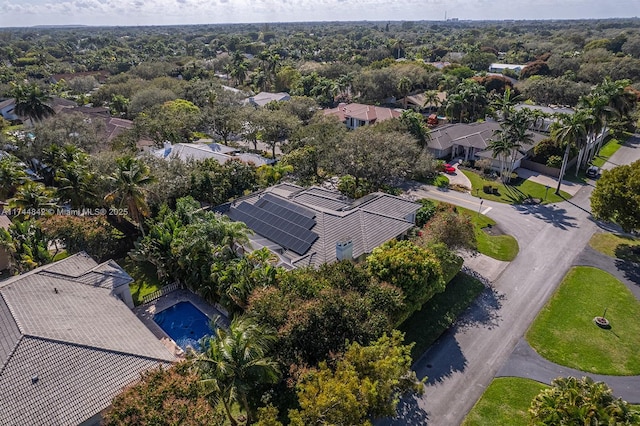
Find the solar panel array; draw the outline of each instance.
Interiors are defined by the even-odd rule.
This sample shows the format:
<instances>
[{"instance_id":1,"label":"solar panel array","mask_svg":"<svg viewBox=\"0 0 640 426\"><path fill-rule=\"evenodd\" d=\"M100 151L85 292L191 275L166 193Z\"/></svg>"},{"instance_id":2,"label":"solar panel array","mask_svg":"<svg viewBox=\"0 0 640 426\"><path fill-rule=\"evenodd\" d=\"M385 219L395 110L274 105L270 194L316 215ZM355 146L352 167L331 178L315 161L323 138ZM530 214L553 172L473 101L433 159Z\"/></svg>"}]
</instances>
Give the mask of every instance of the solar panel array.
<instances>
[{"instance_id":1,"label":"solar panel array","mask_svg":"<svg viewBox=\"0 0 640 426\"><path fill-rule=\"evenodd\" d=\"M266 205L271 205L267 209L243 202L232 208L231 216L235 220L240 220L257 233L286 248L300 255L306 253L319 236L308 229L315 224L315 220L299 215L293 215L294 212L274 203L260 203ZM286 210L287 216L300 222L304 219L305 226L294 222L274 212L279 209ZM309 219L313 222L311 226L307 227Z\"/></svg>"},{"instance_id":2,"label":"solar panel array","mask_svg":"<svg viewBox=\"0 0 640 426\"><path fill-rule=\"evenodd\" d=\"M267 201L276 204L293 211L301 215L312 219L315 218L316 214L315 212L306 208L293 203L268 193L263 194L260 200L256 205L261 207L262 203Z\"/></svg>"},{"instance_id":3,"label":"solar panel array","mask_svg":"<svg viewBox=\"0 0 640 426\"><path fill-rule=\"evenodd\" d=\"M316 223L314 219L301 215L296 212L277 204L273 203L269 201L265 201L259 205L260 208L270 212L277 216L302 227L306 229L311 229Z\"/></svg>"}]
</instances>

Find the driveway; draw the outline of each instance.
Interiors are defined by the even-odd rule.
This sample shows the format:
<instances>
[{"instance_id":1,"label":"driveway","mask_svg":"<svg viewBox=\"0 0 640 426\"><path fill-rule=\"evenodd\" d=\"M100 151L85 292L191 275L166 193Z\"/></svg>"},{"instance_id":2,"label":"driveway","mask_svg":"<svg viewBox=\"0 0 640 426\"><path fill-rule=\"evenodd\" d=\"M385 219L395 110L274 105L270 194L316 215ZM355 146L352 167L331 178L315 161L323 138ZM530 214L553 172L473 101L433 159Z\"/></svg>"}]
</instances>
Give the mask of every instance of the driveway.
<instances>
[{"instance_id":1,"label":"driveway","mask_svg":"<svg viewBox=\"0 0 640 426\"><path fill-rule=\"evenodd\" d=\"M521 252L450 330L445 333L413 366L419 377L428 377L423 396L404 399L400 405L398 418L381 420L378 424L391 425L435 425L458 426L508 358L532 321L551 295L599 225L590 215L589 197L593 187L585 185L570 201L551 205L511 206L485 200L482 205L469 194L442 191L409 183L407 188L413 196L427 196L471 208L479 209L498 222L503 230L517 238ZM636 135L610 159L610 163L627 164L640 158L640 138Z\"/></svg>"}]
</instances>

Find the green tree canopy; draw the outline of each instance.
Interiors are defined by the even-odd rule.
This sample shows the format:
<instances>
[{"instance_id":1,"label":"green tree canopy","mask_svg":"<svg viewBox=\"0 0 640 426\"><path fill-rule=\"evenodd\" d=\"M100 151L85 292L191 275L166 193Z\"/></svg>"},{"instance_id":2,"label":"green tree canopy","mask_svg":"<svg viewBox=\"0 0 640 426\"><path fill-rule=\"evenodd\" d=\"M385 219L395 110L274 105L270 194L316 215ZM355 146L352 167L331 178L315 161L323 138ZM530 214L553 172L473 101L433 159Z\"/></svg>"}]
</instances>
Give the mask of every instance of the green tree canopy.
<instances>
[{"instance_id":1,"label":"green tree canopy","mask_svg":"<svg viewBox=\"0 0 640 426\"><path fill-rule=\"evenodd\" d=\"M395 415L397 405L402 395L413 393L422 393L423 386L411 369L411 345L403 345L403 334L395 330L390 337L386 334L366 347L355 342L348 346L344 354L332 363L321 362L317 368L301 376L296 386L300 409L290 410L289 417L292 425L296 426L311 425L371 425L371 419Z\"/></svg>"},{"instance_id":2,"label":"green tree canopy","mask_svg":"<svg viewBox=\"0 0 640 426\"><path fill-rule=\"evenodd\" d=\"M605 170L597 181L596 186L591 196L591 206L594 216L600 219L616 222L627 232L640 229L640 160L628 165L619 166L609 170Z\"/></svg>"}]
</instances>

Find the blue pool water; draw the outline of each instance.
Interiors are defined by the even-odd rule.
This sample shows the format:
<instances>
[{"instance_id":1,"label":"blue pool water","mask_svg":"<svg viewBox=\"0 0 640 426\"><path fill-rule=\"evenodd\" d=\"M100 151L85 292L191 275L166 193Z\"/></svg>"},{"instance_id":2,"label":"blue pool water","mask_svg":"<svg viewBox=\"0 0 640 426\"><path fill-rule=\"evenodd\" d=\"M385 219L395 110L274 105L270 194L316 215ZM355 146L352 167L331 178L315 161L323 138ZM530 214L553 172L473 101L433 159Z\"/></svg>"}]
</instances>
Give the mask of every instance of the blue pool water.
<instances>
[{"instance_id":1,"label":"blue pool water","mask_svg":"<svg viewBox=\"0 0 640 426\"><path fill-rule=\"evenodd\" d=\"M154 315L153 319L184 351L189 345L197 350L200 350L199 340L204 336L212 334L209 318L189 302L179 302L179 303Z\"/></svg>"}]
</instances>

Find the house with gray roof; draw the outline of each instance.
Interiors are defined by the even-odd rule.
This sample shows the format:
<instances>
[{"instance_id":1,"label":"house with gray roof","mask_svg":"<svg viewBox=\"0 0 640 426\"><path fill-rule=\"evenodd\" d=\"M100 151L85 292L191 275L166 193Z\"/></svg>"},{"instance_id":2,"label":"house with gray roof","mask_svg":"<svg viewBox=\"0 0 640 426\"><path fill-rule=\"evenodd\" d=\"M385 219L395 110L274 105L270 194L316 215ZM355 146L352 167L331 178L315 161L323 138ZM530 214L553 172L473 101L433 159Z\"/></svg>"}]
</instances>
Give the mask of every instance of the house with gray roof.
<instances>
[{"instance_id":1,"label":"house with gray roof","mask_svg":"<svg viewBox=\"0 0 640 426\"><path fill-rule=\"evenodd\" d=\"M500 123L493 121L482 122L469 124L461 123L444 125L431 129L429 136L428 149L436 158L452 158L461 157L465 160L472 160L486 158L492 161L491 167L500 170L500 161L493 158L493 154L489 146L491 142L495 137L495 132L500 129ZM548 136L532 130L531 135L533 140L533 144L523 147L522 151L518 153L514 168L519 167L520 161L531 153L534 147Z\"/></svg>"},{"instance_id":2,"label":"house with gray roof","mask_svg":"<svg viewBox=\"0 0 640 426\"><path fill-rule=\"evenodd\" d=\"M182 143L172 144L166 141L163 148L150 151L155 157L166 159L179 159L183 161L202 161L208 159L214 159L222 164L234 159L248 164L251 163L257 167L267 164L273 164L275 160L266 158L256 154L239 152L236 148L216 143Z\"/></svg>"},{"instance_id":3,"label":"house with gray roof","mask_svg":"<svg viewBox=\"0 0 640 426\"><path fill-rule=\"evenodd\" d=\"M289 94L285 92L272 93L270 92L262 92L250 97L245 102L255 107L262 107L272 102L289 101L291 98Z\"/></svg>"},{"instance_id":4,"label":"house with gray roof","mask_svg":"<svg viewBox=\"0 0 640 426\"><path fill-rule=\"evenodd\" d=\"M377 192L356 200L349 199L338 192L319 187L303 188L296 185L284 183L245 197L225 206L224 212L233 220L245 222L254 232L250 242L253 249L266 247L279 256L280 265L290 269L308 266L318 266L340 260L361 258L383 243L403 235L414 226L416 213L420 205L399 197Z\"/></svg>"},{"instance_id":5,"label":"house with gray roof","mask_svg":"<svg viewBox=\"0 0 640 426\"><path fill-rule=\"evenodd\" d=\"M0 424L9 426L36 425L98 425L101 419L100 414L125 387L138 379L143 371L174 362L174 356L131 311L129 284L133 279L113 261L98 264L85 253L79 253L67 258L0 282Z\"/></svg>"}]
</instances>

